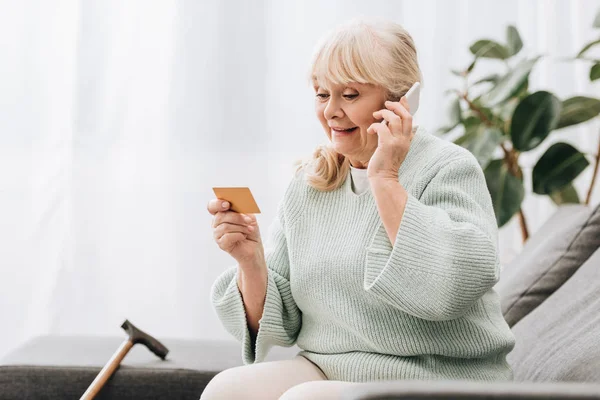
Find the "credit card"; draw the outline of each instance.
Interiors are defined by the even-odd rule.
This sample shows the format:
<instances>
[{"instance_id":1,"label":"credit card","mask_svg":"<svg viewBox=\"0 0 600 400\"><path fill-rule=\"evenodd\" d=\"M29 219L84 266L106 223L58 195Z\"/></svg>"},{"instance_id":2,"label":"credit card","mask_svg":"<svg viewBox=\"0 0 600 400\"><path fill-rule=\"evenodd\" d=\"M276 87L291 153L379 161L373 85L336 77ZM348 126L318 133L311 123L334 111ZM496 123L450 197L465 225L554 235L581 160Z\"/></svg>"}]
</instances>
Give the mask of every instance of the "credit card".
<instances>
[{"instance_id":1,"label":"credit card","mask_svg":"<svg viewBox=\"0 0 600 400\"><path fill-rule=\"evenodd\" d=\"M238 213L251 214L259 214L261 212L249 188L247 187L213 187L213 191L218 199L225 200L231 204L229 209Z\"/></svg>"}]
</instances>

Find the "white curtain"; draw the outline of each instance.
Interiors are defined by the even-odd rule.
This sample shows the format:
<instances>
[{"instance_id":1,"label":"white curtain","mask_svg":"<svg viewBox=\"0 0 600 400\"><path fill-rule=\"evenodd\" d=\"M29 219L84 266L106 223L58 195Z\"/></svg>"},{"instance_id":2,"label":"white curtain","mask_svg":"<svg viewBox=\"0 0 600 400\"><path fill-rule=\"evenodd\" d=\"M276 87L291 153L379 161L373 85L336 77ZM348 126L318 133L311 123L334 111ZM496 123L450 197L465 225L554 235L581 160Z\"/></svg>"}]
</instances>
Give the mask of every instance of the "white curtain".
<instances>
[{"instance_id":1,"label":"white curtain","mask_svg":"<svg viewBox=\"0 0 600 400\"><path fill-rule=\"evenodd\" d=\"M576 94L599 95L598 88L587 81L588 64L560 63L551 57L571 56L597 35L591 27L599 0L518 0L324 1L320 0L200 1L0 1L0 319L0 355L32 336L45 334L120 335L120 325L126 317L155 336L230 340L211 308L208 295L213 280L234 261L214 244L206 203L213 197L212 186L250 186L263 213L257 218L265 235L291 173L293 160L308 156L316 145L327 140L313 112L313 96L306 77L315 41L333 26L354 16L383 16L403 24L415 38L425 81L416 122L432 131L443 123L444 90L461 84L449 69L465 67L470 62L469 45L483 36L503 41L507 23L518 26L528 53L552 55L538 64L531 78L531 88L552 90L563 99ZM530 166L552 141L567 140L592 155L597 149L599 123L595 122L558 134L523 163ZM555 208L546 198L528 194L524 208L533 233ZM516 219L501 231L502 261L507 262L521 249L520 233ZM583 195L591 177L590 169L575 182ZM592 202L600 201L597 189Z\"/></svg>"}]
</instances>

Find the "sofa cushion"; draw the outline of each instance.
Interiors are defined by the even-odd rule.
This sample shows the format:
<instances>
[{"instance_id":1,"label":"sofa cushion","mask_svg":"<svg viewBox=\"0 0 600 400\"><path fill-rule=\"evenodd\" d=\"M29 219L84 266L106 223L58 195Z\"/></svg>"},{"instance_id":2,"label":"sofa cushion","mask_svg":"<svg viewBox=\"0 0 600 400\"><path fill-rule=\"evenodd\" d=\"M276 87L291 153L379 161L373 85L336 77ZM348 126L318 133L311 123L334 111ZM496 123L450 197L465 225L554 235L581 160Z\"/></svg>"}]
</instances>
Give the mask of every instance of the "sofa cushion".
<instances>
[{"instance_id":1,"label":"sofa cushion","mask_svg":"<svg viewBox=\"0 0 600 400\"><path fill-rule=\"evenodd\" d=\"M427 381L421 380L402 380L364 383L343 390L339 400L470 400L600 400L600 384L578 383L569 383L561 382L557 383L509 382L485 382L453 380L449 381L443 380Z\"/></svg>"},{"instance_id":2,"label":"sofa cushion","mask_svg":"<svg viewBox=\"0 0 600 400\"><path fill-rule=\"evenodd\" d=\"M521 253L510 263L503 268L500 279L494 288L500 296L503 314L507 322L511 327L538 306L567 281L600 245L600 205L594 209L581 205L566 205L560 207L526 243Z\"/></svg>"},{"instance_id":3,"label":"sofa cushion","mask_svg":"<svg viewBox=\"0 0 600 400\"><path fill-rule=\"evenodd\" d=\"M516 338L516 344L512 352L507 356L507 360L513 368L514 379L518 381L561 381L600 382L600 250L597 250L578 270L569 280L543 303L515 325L512 330Z\"/></svg>"},{"instance_id":4,"label":"sofa cushion","mask_svg":"<svg viewBox=\"0 0 600 400\"><path fill-rule=\"evenodd\" d=\"M242 365L242 352L240 344L232 341L213 341L170 339L159 339L169 350L166 360L161 360L140 344L134 346L96 398L101 399L198 399L207 383L220 371ZM56 399L79 398L85 391L125 338L113 337L45 336L32 339L0 360L0 399L9 398ZM295 347L289 348L273 347L266 360L275 360L291 358L300 350Z\"/></svg>"}]
</instances>

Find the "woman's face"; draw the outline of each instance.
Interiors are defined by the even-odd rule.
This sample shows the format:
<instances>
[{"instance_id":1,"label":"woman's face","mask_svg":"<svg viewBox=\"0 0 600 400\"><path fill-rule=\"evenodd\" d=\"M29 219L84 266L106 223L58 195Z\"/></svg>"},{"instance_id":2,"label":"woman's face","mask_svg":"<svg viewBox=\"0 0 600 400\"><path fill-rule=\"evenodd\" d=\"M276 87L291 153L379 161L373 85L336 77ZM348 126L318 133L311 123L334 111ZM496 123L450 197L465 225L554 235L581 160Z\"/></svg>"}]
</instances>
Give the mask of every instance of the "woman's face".
<instances>
[{"instance_id":1,"label":"woman's face","mask_svg":"<svg viewBox=\"0 0 600 400\"><path fill-rule=\"evenodd\" d=\"M382 87L370 84L351 83L347 85L332 85L329 91L315 84L314 88L316 93L315 106L317 116L334 148L339 153L349 158L352 166L359 168L366 168L371 157L377 148L378 140L377 135L367 135L367 130L371 124L378 121L372 116L373 112L383 109L386 98L386 92ZM341 131L349 128L355 128L349 132Z\"/></svg>"}]
</instances>

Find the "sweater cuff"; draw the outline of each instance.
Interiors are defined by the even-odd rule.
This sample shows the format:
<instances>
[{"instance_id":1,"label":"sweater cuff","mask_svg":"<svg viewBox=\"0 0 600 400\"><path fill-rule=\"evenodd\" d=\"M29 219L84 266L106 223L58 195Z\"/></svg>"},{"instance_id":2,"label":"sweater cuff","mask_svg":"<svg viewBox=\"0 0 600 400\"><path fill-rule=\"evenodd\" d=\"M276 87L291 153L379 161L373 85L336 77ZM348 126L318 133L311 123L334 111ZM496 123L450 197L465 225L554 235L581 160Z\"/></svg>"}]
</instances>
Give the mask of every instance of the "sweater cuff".
<instances>
[{"instance_id":1,"label":"sweater cuff","mask_svg":"<svg viewBox=\"0 0 600 400\"><path fill-rule=\"evenodd\" d=\"M270 349L274 346L289 341L289 337L282 332L284 325L283 316L285 312L282 298L275 280L276 274L270 270L268 272L267 287L264 307L262 316L259 322L259 328L256 339L256 346L254 350L250 350L250 345L245 345L244 360L245 364L264 361Z\"/></svg>"},{"instance_id":2,"label":"sweater cuff","mask_svg":"<svg viewBox=\"0 0 600 400\"><path fill-rule=\"evenodd\" d=\"M259 322L259 328L254 344L251 338L242 296L237 284L238 278L238 271L236 267L234 274L227 270L226 274L232 275L225 290L220 294L218 288L213 294L213 302L216 310L226 330L241 342L242 354L242 360L245 365L261 362L265 359L271 347L280 341L284 342L290 339L282 335L282 324L283 304L272 271L268 269L268 274L266 295L262 318Z\"/></svg>"},{"instance_id":3,"label":"sweater cuff","mask_svg":"<svg viewBox=\"0 0 600 400\"><path fill-rule=\"evenodd\" d=\"M242 343L242 357L244 360L247 358L246 354L253 352L250 332L247 323L247 318L241 294L237 285L238 276L237 267L229 271L227 271L223 274L229 275L228 284L222 294L217 287L213 292L213 304L222 323L226 330L239 341Z\"/></svg>"}]
</instances>

